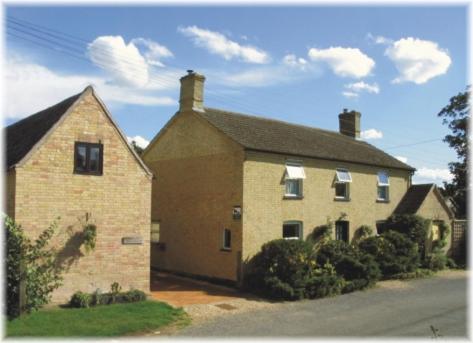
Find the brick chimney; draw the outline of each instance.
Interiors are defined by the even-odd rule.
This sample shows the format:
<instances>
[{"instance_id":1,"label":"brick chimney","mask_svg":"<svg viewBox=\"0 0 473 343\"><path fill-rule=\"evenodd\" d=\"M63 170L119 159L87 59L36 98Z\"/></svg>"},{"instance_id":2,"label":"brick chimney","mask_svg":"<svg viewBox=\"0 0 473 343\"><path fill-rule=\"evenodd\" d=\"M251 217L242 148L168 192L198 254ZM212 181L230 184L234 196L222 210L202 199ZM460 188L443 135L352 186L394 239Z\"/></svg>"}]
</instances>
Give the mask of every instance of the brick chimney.
<instances>
[{"instance_id":1,"label":"brick chimney","mask_svg":"<svg viewBox=\"0 0 473 343\"><path fill-rule=\"evenodd\" d=\"M203 99L204 85L205 77L191 70L187 70L188 74L180 79L181 84L180 97L180 111L204 111L203 103Z\"/></svg>"},{"instance_id":2,"label":"brick chimney","mask_svg":"<svg viewBox=\"0 0 473 343\"><path fill-rule=\"evenodd\" d=\"M349 112L347 109L343 109L343 112L339 114L339 129L340 133L345 135L356 139L360 138L360 121L361 113L353 110Z\"/></svg>"}]
</instances>

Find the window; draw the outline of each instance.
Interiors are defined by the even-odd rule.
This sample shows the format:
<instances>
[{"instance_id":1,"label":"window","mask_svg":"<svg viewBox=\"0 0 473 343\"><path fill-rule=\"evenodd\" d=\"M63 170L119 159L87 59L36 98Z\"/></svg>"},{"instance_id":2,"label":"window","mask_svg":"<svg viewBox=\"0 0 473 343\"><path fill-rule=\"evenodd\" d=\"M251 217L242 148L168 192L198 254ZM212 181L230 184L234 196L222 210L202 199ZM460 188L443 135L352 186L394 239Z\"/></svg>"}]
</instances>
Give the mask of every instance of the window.
<instances>
[{"instance_id":1,"label":"window","mask_svg":"<svg viewBox=\"0 0 473 343\"><path fill-rule=\"evenodd\" d=\"M335 197L336 199L340 199L349 200L349 185L352 181L351 175L349 171L345 169L337 169L336 171L335 192Z\"/></svg>"},{"instance_id":2,"label":"window","mask_svg":"<svg viewBox=\"0 0 473 343\"><path fill-rule=\"evenodd\" d=\"M160 239L160 222L158 221L152 221L151 228L151 242L154 243L159 243Z\"/></svg>"},{"instance_id":3,"label":"window","mask_svg":"<svg viewBox=\"0 0 473 343\"><path fill-rule=\"evenodd\" d=\"M225 250L230 250L231 248L231 232L230 230L225 228L223 232L223 244L222 248Z\"/></svg>"},{"instance_id":4,"label":"window","mask_svg":"<svg viewBox=\"0 0 473 343\"><path fill-rule=\"evenodd\" d=\"M337 221L335 224L336 228L335 232L335 236L336 240L340 240L348 243L349 239L349 222L347 221Z\"/></svg>"},{"instance_id":5,"label":"window","mask_svg":"<svg viewBox=\"0 0 473 343\"><path fill-rule=\"evenodd\" d=\"M380 201L389 201L389 177L387 173L387 172L382 171L378 173L377 198L377 200Z\"/></svg>"},{"instance_id":6,"label":"window","mask_svg":"<svg viewBox=\"0 0 473 343\"><path fill-rule=\"evenodd\" d=\"M98 144L90 143L76 142L75 145L74 172L74 173L85 174L98 175L102 175L103 159L103 144Z\"/></svg>"},{"instance_id":7,"label":"window","mask_svg":"<svg viewBox=\"0 0 473 343\"><path fill-rule=\"evenodd\" d=\"M385 230L385 225L386 221L384 220L379 220L381 221L376 221L376 230L378 235L382 234Z\"/></svg>"},{"instance_id":8,"label":"window","mask_svg":"<svg viewBox=\"0 0 473 343\"><path fill-rule=\"evenodd\" d=\"M296 163L286 163L285 186L285 197L302 197L302 180L305 179L305 173L303 168L300 164Z\"/></svg>"},{"instance_id":9,"label":"window","mask_svg":"<svg viewBox=\"0 0 473 343\"><path fill-rule=\"evenodd\" d=\"M283 238L286 239L301 239L302 237L302 222L295 221L291 221L289 222L285 222L283 225Z\"/></svg>"}]
</instances>

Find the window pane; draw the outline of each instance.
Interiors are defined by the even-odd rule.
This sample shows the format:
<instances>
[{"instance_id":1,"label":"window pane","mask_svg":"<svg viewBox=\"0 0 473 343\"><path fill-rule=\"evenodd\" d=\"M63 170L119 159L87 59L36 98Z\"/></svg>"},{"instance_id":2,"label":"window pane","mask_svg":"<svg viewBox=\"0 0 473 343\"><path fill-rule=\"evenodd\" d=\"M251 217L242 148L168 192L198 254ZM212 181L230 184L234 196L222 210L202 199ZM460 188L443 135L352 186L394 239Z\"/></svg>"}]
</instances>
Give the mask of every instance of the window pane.
<instances>
[{"instance_id":1,"label":"window pane","mask_svg":"<svg viewBox=\"0 0 473 343\"><path fill-rule=\"evenodd\" d=\"M224 240L223 247L228 249L231 248L231 231L228 229L224 229Z\"/></svg>"},{"instance_id":2,"label":"window pane","mask_svg":"<svg viewBox=\"0 0 473 343\"><path fill-rule=\"evenodd\" d=\"M100 161L100 151L99 147L90 147L90 154L89 171L93 172L97 172L99 171Z\"/></svg>"},{"instance_id":3,"label":"window pane","mask_svg":"<svg viewBox=\"0 0 473 343\"><path fill-rule=\"evenodd\" d=\"M336 197L346 198L347 196L347 184L345 183L336 183L335 186L336 193Z\"/></svg>"},{"instance_id":4,"label":"window pane","mask_svg":"<svg viewBox=\"0 0 473 343\"><path fill-rule=\"evenodd\" d=\"M285 182L286 184L286 195L293 195L295 196L300 195L300 180L287 179Z\"/></svg>"},{"instance_id":5,"label":"window pane","mask_svg":"<svg viewBox=\"0 0 473 343\"><path fill-rule=\"evenodd\" d=\"M86 147L82 145L77 145L76 148L76 153L75 170L82 171L86 171Z\"/></svg>"},{"instance_id":6,"label":"window pane","mask_svg":"<svg viewBox=\"0 0 473 343\"><path fill-rule=\"evenodd\" d=\"M347 242L348 242L348 222L346 221L339 221L337 222L336 223L336 233L335 231L336 238L337 240L341 240Z\"/></svg>"},{"instance_id":7,"label":"window pane","mask_svg":"<svg viewBox=\"0 0 473 343\"><path fill-rule=\"evenodd\" d=\"M294 223L292 224L284 224L283 227L283 238L287 239L291 238L295 238L299 239L300 237L300 224Z\"/></svg>"},{"instance_id":8,"label":"window pane","mask_svg":"<svg viewBox=\"0 0 473 343\"><path fill-rule=\"evenodd\" d=\"M350 172L347 170L341 169L337 169L336 171L337 181L342 182L350 182L352 181Z\"/></svg>"},{"instance_id":9,"label":"window pane","mask_svg":"<svg viewBox=\"0 0 473 343\"><path fill-rule=\"evenodd\" d=\"M378 186L378 199L383 200L387 200L388 198L388 187L386 186Z\"/></svg>"},{"instance_id":10,"label":"window pane","mask_svg":"<svg viewBox=\"0 0 473 343\"><path fill-rule=\"evenodd\" d=\"M383 185L385 186L389 185L389 177L387 173L385 172L379 172L378 175L378 183L379 185Z\"/></svg>"}]
</instances>

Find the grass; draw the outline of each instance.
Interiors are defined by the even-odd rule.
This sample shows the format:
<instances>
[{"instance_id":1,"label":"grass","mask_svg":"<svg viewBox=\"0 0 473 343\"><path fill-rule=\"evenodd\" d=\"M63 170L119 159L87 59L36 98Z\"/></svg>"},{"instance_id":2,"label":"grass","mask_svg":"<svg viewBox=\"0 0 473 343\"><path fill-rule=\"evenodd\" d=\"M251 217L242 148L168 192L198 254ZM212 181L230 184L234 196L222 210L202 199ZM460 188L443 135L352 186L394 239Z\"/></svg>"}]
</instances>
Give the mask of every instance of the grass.
<instances>
[{"instance_id":1,"label":"grass","mask_svg":"<svg viewBox=\"0 0 473 343\"><path fill-rule=\"evenodd\" d=\"M127 335L139 333L151 332L176 322L185 322L186 314L182 309L176 309L165 303L149 300L135 303L106 305L89 308L56 308L44 309L7 322L7 337L105 337Z\"/></svg>"}]
</instances>

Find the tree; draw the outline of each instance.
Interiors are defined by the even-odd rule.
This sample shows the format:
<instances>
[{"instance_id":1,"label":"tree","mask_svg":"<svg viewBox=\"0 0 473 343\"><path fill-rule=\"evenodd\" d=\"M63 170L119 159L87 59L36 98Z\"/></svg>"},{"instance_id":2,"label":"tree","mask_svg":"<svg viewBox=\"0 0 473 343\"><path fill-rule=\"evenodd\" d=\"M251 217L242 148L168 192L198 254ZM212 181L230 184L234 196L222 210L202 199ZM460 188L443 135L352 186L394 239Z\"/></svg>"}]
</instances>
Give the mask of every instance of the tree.
<instances>
[{"instance_id":1,"label":"tree","mask_svg":"<svg viewBox=\"0 0 473 343\"><path fill-rule=\"evenodd\" d=\"M135 140L132 140L131 144L136 153L140 156L141 156L141 155L144 150L144 149L137 145L137 144Z\"/></svg>"},{"instance_id":2,"label":"tree","mask_svg":"<svg viewBox=\"0 0 473 343\"><path fill-rule=\"evenodd\" d=\"M449 167L450 171L453 175L453 180L450 182L444 182L444 188L442 191L443 195L450 197L456 205L456 215L461 218L466 218L467 198L467 186L468 144L468 121L470 116L469 91L469 86L466 91L458 94L450 99L450 103L439 112L438 116L443 118L443 124L447 125L452 133L445 136L444 141L457 152L458 161L449 163Z\"/></svg>"}]
</instances>

